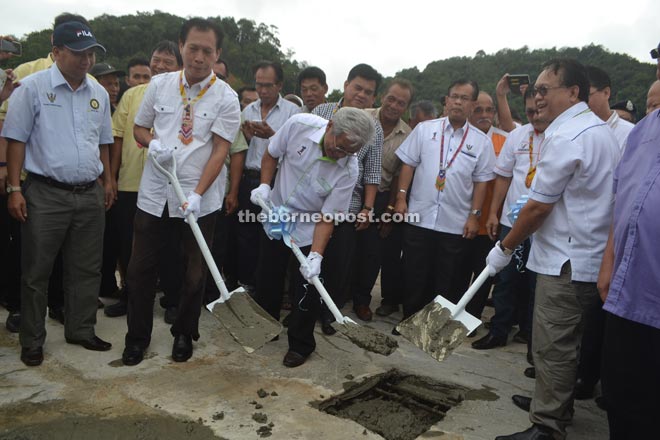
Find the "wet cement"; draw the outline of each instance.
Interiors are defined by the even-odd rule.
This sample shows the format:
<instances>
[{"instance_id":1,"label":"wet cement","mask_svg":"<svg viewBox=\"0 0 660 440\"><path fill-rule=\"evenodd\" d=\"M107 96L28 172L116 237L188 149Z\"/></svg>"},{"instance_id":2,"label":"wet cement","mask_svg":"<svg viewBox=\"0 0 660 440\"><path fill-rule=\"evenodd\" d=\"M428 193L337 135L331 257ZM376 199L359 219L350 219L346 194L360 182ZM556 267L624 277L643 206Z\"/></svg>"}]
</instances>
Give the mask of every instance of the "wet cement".
<instances>
[{"instance_id":1,"label":"wet cement","mask_svg":"<svg viewBox=\"0 0 660 440\"><path fill-rule=\"evenodd\" d=\"M0 440L118 440L123 439L150 440L176 439L189 440L221 440L224 438L215 436L210 428L197 421L185 421L168 416L162 416L154 415L138 417L137 416L106 419L94 416L86 416L70 415L49 421L17 427L10 430L0 430Z\"/></svg>"},{"instance_id":2,"label":"wet cement","mask_svg":"<svg viewBox=\"0 0 660 440\"><path fill-rule=\"evenodd\" d=\"M405 373L394 369L386 373L368 378L359 383L345 383L345 392L340 395L319 403L312 403L320 410L336 416L353 420L368 429L379 434L388 440L413 440L427 431L432 426L444 418L447 412L462 401L470 390L461 386L439 382L432 379Z\"/></svg>"},{"instance_id":3,"label":"wet cement","mask_svg":"<svg viewBox=\"0 0 660 440\"><path fill-rule=\"evenodd\" d=\"M346 336L356 345L368 351L388 356L394 352L398 346L398 342L394 339L386 335L371 328L351 323L339 324L335 322L332 324L334 328Z\"/></svg>"},{"instance_id":4,"label":"wet cement","mask_svg":"<svg viewBox=\"0 0 660 440\"><path fill-rule=\"evenodd\" d=\"M233 291L228 301L215 305L212 313L229 332L234 339L249 353L251 353L260 348L282 332L282 325L273 318L252 299L247 292Z\"/></svg>"},{"instance_id":5,"label":"wet cement","mask_svg":"<svg viewBox=\"0 0 660 440\"><path fill-rule=\"evenodd\" d=\"M467 336L467 330L461 322L451 319L451 313L448 309L444 308L435 302L431 302L418 312L397 325L397 330L408 340L434 358L439 361L443 360L459 346Z\"/></svg>"}]
</instances>

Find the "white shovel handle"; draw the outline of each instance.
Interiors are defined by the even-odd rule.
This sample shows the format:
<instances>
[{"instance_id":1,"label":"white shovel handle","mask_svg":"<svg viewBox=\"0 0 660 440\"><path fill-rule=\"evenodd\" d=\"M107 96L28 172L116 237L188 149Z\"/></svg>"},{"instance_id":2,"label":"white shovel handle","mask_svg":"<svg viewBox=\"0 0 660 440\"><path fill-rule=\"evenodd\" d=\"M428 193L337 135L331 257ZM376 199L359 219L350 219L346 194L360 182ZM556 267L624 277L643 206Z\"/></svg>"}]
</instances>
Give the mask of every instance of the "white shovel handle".
<instances>
[{"instance_id":1,"label":"white shovel handle","mask_svg":"<svg viewBox=\"0 0 660 440\"><path fill-rule=\"evenodd\" d=\"M455 316L463 312L465 308L489 276L489 269L487 265L474 281L468 289L461 298L457 304L455 310L453 314Z\"/></svg>"},{"instance_id":2,"label":"white shovel handle","mask_svg":"<svg viewBox=\"0 0 660 440\"><path fill-rule=\"evenodd\" d=\"M229 300L229 293L215 262L201 230L196 221L194 214L190 213L186 218L195 238L214 281L221 294L219 300L209 305L213 305L217 302L223 302ZM176 175L176 159L172 156L172 170L171 172L158 163L154 155L150 154L148 155L158 170L168 178L182 206L188 202L182 188Z\"/></svg>"},{"instance_id":3,"label":"white shovel handle","mask_svg":"<svg viewBox=\"0 0 660 440\"><path fill-rule=\"evenodd\" d=\"M355 323L350 318L343 315L337 307L327 291L318 277L319 276L315 276L310 279L312 283L319 293L323 301L330 311L337 322L341 324L346 323ZM307 266L306 258L298 246L291 240L291 248L294 254L302 266ZM260 196L257 196L258 203L265 212L269 214L271 211L270 207L263 201Z\"/></svg>"}]
</instances>

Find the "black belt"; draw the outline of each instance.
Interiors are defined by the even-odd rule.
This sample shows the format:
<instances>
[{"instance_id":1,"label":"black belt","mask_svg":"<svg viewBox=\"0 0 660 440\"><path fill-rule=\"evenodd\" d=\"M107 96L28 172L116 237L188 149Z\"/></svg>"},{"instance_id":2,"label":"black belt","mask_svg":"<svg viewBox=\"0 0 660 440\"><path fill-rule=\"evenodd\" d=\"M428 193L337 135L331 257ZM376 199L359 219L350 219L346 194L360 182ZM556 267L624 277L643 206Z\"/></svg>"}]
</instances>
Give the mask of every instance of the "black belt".
<instances>
[{"instance_id":1,"label":"black belt","mask_svg":"<svg viewBox=\"0 0 660 440\"><path fill-rule=\"evenodd\" d=\"M243 174L245 177L254 178L260 178L261 172L260 170L250 169L245 169L243 170Z\"/></svg>"},{"instance_id":2,"label":"black belt","mask_svg":"<svg viewBox=\"0 0 660 440\"><path fill-rule=\"evenodd\" d=\"M29 173L27 176L41 182L45 183L56 188L72 192L81 192L86 191L94 187L97 182L96 179L90 182L77 184L69 184L57 181L51 178L33 173Z\"/></svg>"}]
</instances>

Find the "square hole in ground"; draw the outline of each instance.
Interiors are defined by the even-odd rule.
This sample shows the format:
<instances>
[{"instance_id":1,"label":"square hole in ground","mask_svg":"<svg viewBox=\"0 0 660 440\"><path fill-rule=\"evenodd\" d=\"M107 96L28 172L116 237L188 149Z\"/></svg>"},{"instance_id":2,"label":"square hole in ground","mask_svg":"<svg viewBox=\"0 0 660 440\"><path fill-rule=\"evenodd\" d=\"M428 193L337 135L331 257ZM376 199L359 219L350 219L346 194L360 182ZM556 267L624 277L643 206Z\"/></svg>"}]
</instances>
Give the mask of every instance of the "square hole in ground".
<instances>
[{"instance_id":1,"label":"square hole in ground","mask_svg":"<svg viewBox=\"0 0 660 440\"><path fill-rule=\"evenodd\" d=\"M368 429L379 434L388 440L413 440L444 418L448 410L457 405L464 400L469 389L455 384L445 383L429 378L406 373L396 370L391 370L385 373L370 377L359 383L349 385L343 393L317 404L318 409L332 415L353 420Z\"/></svg>"}]
</instances>

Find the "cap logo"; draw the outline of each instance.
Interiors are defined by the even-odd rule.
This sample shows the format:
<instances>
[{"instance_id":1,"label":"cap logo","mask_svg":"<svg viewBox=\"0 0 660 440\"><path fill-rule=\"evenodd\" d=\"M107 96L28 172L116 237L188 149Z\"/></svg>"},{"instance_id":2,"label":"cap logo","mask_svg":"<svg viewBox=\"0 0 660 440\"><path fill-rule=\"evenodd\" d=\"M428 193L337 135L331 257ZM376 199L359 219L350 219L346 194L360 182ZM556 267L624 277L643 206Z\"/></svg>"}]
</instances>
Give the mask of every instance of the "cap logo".
<instances>
[{"instance_id":1,"label":"cap logo","mask_svg":"<svg viewBox=\"0 0 660 440\"><path fill-rule=\"evenodd\" d=\"M629 99L626 104L626 108L628 111L632 111L634 110L634 106L632 102Z\"/></svg>"},{"instance_id":2,"label":"cap logo","mask_svg":"<svg viewBox=\"0 0 660 440\"><path fill-rule=\"evenodd\" d=\"M79 37L84 36L93 38L93 36L91 32L83 30L79 30L78 32L77 30L76 36Z\"/></svg>"}]
</instances>

